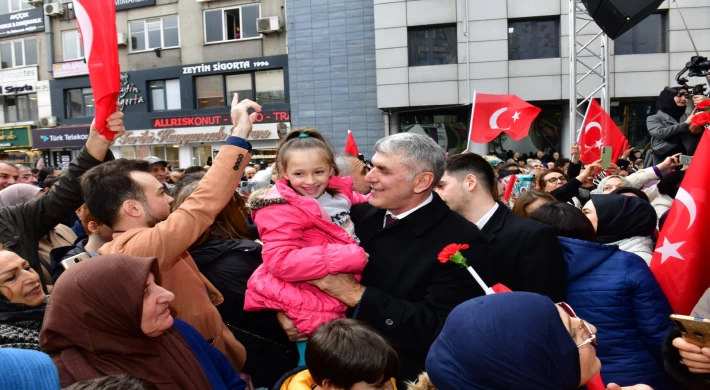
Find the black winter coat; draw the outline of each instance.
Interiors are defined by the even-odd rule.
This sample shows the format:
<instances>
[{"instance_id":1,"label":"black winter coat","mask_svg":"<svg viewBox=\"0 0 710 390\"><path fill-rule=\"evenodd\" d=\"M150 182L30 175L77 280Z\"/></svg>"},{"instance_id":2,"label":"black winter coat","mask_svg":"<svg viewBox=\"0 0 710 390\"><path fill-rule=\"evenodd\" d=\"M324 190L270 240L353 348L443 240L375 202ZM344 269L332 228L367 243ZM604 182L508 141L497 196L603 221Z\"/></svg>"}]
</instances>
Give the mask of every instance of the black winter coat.
<instances>
[{"instance_id":1,"label":"black winter coat","mask_svg":"<svg viewBox=\"0 0 710 390\"><path fill-rule=\"evenodd\" d=\"M224 322L247 351L247 359L243 370L252 377L255 387L272 387L284 373L297 366L299 355L294 343L290 341L276 319L276 313L272 311L248 312L243 310L245 293L248 280L254 271L262 264L261 245L249 240L236 241L228 239L220 239L207 242L189 251L199 270L223 295L225 301L217 308Z\"/></svg>"}]
</instances>

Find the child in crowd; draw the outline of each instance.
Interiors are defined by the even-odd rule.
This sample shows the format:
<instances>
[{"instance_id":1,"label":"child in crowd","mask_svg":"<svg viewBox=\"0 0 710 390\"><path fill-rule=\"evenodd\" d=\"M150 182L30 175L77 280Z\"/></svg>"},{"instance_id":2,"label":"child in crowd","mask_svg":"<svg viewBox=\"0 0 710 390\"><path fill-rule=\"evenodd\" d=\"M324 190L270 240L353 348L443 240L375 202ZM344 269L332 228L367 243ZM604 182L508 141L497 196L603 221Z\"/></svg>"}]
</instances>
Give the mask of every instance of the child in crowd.
<instances>
[{"instance_id":1,"label":"child in crowd","mask_svg":"<svg viewBox=\"0 0 710 390\"><path fill-rule=\"evenodd\" d=\"M276 157L276 169L279 169L281 179L264 195L250 198L248 205L264 246L262 251L263 263L248 281L244 310L251 311L269 309L286 313L301 334L308 335L322 324L330 320L345 317L347 306L307 282L323 278L331 274L352 273L358 280L367 262L367 255L359 245L350 216L351 205L366 201L368 197L353 191L352 178L339 178L333 151L320 133L312 129L293 131L283 140ZM300 364L304 363L305 342L298 342L301 358Z\"/></svg>"},{"instance_id":2,"label":"child in crowd","mask_svg":"<svg viewBox=\"0 0 710 390\"><path fill-rule=\"evenodd\" d=\"M273 389L283 390L362 390L367 389L396 390L395 379L399 372L400 365L397 353L393 346L371 327L359 321L351 319L337 319L324 324L311 335L306 350L306 365L286 374Z\"/></svg>"}]
</instances>

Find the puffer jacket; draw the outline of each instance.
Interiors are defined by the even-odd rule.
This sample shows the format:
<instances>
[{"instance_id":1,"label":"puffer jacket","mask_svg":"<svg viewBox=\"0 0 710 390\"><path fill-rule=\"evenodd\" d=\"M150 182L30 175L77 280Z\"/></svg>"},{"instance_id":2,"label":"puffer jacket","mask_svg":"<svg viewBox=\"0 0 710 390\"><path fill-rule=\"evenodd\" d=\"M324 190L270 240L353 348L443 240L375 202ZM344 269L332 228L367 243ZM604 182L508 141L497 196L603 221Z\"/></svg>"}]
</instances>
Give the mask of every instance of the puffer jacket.
<instances>
[{"instance_id":1,"label":"puffer jacket","mask_svg":"<svg viewBox=\"0 0 710 390\"><path fill-rule=\"evenodd\" d=\"M659 164L666 158L677 153L681 153L692 156L700 140L702 134L694 134L690 133L689 125L684 122L687 118L687 113L680 118L680 122L676 120L665 112L659 111L655 114L647 117L647 126L651 139L651 150L647 155L645 161L645 166L649 167Z\"/></svg>"},{"instance_id":2,"label":"puffer jacket","mask_svg":"<svg viewBox=\"0 0 710 390\"><path fill-rule=\"evenodd\" d=\"M358 280L367 262L367 254L344 229L332 223L330 217L315 199L298 195L288 184L286 180L281 179L263 196L249 199L248 205L264 246L262 250L263 263L248 280L244 309L250 311L269 309L284 312L293 322L301 334L309 334L322 324L332 319L343 318L348 307L315 287L305 282L322 278L330 274L353 273ZM366 201L367 197L352 191L352 179L333 176L329 182L329 187L348 200L351 206Z\"/></svg>"},{"instance_id":3,"label":"puffer jacket","mask_svg":"<svg viewBox=\"0 0 710 390\"><path fill-rule=\"evenodd\" d=\"M601 377L606 384L613 382L625 387L640 383L649 385L655 390L675 389L664 372L661 348L664 338L672 325L669 316L672 312L670 305L649 267L637 256L620 250L614 246L563 237L559 237L565 260L568 266L567 302L575 311L577 315L597 328L598 345L595 350L602 364Z\"/></svg>"},{"instance_id":4,"label":"puffer jacket","mask_svg":"<svg viewBox=\"0 0 710 390\"><path fill-rule=\"evenodd\" d=\"M640 257L649 265L653 256L654 250L654 243L651 237L636 236L624 239L607 245L614 245L618 246L620 250L634 254Z\"/></svg>"}]
</instances>

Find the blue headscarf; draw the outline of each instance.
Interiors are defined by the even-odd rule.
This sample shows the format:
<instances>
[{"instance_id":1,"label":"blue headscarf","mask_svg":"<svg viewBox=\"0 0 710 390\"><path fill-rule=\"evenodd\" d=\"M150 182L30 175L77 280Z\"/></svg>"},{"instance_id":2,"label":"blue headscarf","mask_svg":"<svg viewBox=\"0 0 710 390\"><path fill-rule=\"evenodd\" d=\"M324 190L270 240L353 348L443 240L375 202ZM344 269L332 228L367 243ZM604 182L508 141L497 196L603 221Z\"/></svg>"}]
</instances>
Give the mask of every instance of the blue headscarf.
<instances>
[{"instance_id":1,"label":"blue headscarf","mask_svg":"<svg viewBox=\"0 0 710 390\"><path fill-rule=\"evenodd\" d=\"M561 321L557 308L549 298L534 293L515 292L490 295L472 299L456 307L448 317L441 333L432 346L426 360L426 371L437 390L502 390L513 389L540 390L572 390L577 388L581 379L578 349L565 324Z\"/></svg>"}]
</instances>

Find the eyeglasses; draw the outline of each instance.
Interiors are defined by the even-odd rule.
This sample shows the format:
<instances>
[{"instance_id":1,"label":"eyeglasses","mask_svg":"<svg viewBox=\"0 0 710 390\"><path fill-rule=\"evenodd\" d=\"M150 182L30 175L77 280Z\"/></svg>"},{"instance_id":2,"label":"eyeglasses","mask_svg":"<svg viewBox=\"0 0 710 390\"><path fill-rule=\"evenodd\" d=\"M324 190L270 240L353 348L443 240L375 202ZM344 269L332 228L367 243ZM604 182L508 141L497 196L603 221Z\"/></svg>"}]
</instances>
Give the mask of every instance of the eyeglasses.
<instances>
[{"instance_id":1,"label":"eyeglasses","mask_svg":"<svg viewBox=\"0 0 710 390\"><path fill-rule=\"evenodd\" d=\"M568 304L564 302L559 303L555 304L560 307L571 317L580 320L579 329L580 329L586 332L586 340L576 346L579 348L590 343L597 345L597 338L595 333L591 329L587 322L579 318L573 310Z\"/></svg>"},{"instance_id":2,"label":"eyeglasses","mask_svg":"<svg viewBox=\"0 0 710 390\"><path fill-rule=\"evenodd\" d=\"M677 95L679 97L683 97L688 98L689 94L687 93L678 92Z\"/></svg>"},{"instance_id":3,"label":"eyeglasses","mask_svg":"<svg viewBox=\"0 0 710 390\"><path fill-rule=\"evenodd\" d=\"M555 184L559 182L565 183L567 180L564 176L560 176L558 177L554 177L547 180L544 182L551 184Z\"/></svg>"}]
</instances>

